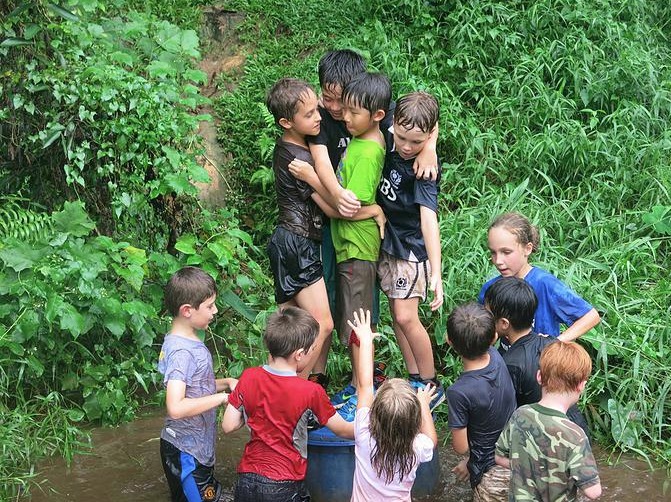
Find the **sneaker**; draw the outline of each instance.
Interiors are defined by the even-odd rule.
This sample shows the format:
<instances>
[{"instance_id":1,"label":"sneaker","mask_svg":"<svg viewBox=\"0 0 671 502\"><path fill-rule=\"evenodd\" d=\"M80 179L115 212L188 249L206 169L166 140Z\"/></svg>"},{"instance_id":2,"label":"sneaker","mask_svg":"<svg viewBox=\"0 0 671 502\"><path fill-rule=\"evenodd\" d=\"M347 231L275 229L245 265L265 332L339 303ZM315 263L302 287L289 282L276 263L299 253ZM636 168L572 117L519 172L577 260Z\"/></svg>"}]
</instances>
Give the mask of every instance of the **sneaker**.
<instances>
[{"instance_id":1,"label":"sneaker","mask_svg":"<svg viewBox=\"0 0 671 502\"><path fill-rule=\"evenodd\" d=\"M308 380L312 382L316 383L324 388L326 391L329 383L329 378L326 374L322 373L313 373L308 376Z\"/></svg>"},{"instance_id":2,"label":"sneaker","mask_svg":"<svg viewBox=\"0 0 671 502\"><path fill-rule=\"evenodd\" d=\"M439 381L436 387L436 392L434 396L429 405L430 411L433 412L438 406L444 402L446 398L444 388L442 384ZM415 389L426 388L427 383L421 380L416 380L412 379L414 380L409 380L410 385Z\"/></svg>"},{"instance_id":3,"label":"sneaker","mask_svg":"<svg viewBox=\"0 0 671 502\"><path fill-rule=\"evenodd\" d=\"M347 402L356 394L356 388L349 383L345 388L335 394L331 398L331 404L337 409L344 405Z\"/></svg>"},{"instance_id":4,"label":"sneaker","mask_svg":"<svg viewBox=\"0 0 671 502\"><path fill-rule=\"evenodd\" d=\"M385 381L387 377L385 373L386 367L386 363L378 361L374 362L374 368L373 381L374 389L377 390L381 384Z\"/></svg>"},{"instance_id":5,"label":"sneaker","mask_svg":"<svg viewBox=\"0 0 671 502\"><path fill-rule=\"evenodd\" d=\"M354 421L357 409L358 400L356 395L352 395L346 402L337 409L337 413L347 422L352 422Z\"/></svg>"}]
</instances>

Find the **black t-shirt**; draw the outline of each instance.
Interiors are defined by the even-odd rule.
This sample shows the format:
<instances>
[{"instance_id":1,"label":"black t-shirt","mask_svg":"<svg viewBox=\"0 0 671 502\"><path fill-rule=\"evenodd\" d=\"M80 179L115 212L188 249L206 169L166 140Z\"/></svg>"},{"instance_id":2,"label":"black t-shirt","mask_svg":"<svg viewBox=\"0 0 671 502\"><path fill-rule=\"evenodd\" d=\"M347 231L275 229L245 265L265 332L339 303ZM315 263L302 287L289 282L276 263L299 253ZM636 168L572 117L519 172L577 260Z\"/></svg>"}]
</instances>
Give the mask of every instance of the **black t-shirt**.
<instances>
[{"instance_id":1,"label":"black t-shirt","mask_svg":"<svg viewBox=\"0 0 671 502\"><path fill-rule=\"evenodd\" d=\"M274 148L273 161L273 167L275 178L275 187L279 211L278 220L278 226L298 235L321 242L321 230L323 222L323 213L310 197L314 191L308 184L293 177L288 170L288 164L296 158L315 165L309 150L298 145L278 139Z\"/></svg>"},{"instance_id":2,"label":"black t-shirt","mask_svg":"<svg viewBox=\"0 0 671 502\"><path fill-rule=\"evenodd\" d=\"M412 168L415 159L404 160L395 150L392 130L386 129L384 133L387 149L383 171L377 193L377 202L382 208L387 220L385 231L385 237L381 245L381 249L394 257L413 262L421 262L428 259L426 248L421 229L420 206L426 207L437 213L438 209L438 196L441 173L439 168L437 179L433 181L422 179L418 180Z\"/></svg>"}]
</instances>

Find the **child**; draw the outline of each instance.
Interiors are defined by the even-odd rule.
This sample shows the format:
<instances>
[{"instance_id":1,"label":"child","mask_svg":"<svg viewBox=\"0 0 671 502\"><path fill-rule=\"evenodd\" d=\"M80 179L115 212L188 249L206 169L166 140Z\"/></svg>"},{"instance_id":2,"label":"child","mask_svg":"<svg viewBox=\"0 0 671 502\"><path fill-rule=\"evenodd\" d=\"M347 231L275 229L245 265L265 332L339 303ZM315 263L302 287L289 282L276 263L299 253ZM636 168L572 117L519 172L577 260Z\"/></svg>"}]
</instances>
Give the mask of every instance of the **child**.
<instances>
[{"instance_id":1,"label":"child","mask_svg":"<svg viewBox=\"0 0 671 502\"><path fill-rule=\"evenodd\" d=\"M235 502L301 501L310 499L304 483L307 466L307 445L308 421L312 419L323 425L342 437L353 438L353 424L346 422L337 414L323 388L315 383L299 378L296 373L302 371L319 331L319 325L310 314L300 308L288 306L277 311L269 317L264 335L264 342L269 352L269 362L265 366L246 369L241 376L237 386L231 394L222 424L223 430L227 433L237 430L246 422L251 432L251 437L245 448L238 469L239 476L235 491Z\"/></svg>"},{"instance_id":2,"label":"child","mask_svg":"<svg viewBox=\"0 0 671 502\"><path fill-rule=\"evenodd\" d=\"M577 488L589 499L597 499L601 494L601 486L596 464L589 442L582 429L567 418L566 412L569 407L575 404L584 388L592 366L590 357L584 349L576 343L558 341L545 348L540 359L540 369L537 375L542 388L542 399L536 404L525 405L516 410L496 444L496 463L511 469L510 500L558 500L573 501L577 499Z\"/></svg>"},{"instance_id":3,"label":"child","mask_svg":"<svg viewBox=\"0 0 671 502\"><path fill-rule=\"evenodd\" d=\"M502 277L513 276L523 279L531 285L538 299L538 303L533 326L536 333L556 337L564 341L573 341L588 331L600 322L600 316L594 308L553 275L542 269L531 266L528 262L529 255L539 249L540 237L537 228L531 224L527 218L517 213L505 213L496 218L489 228L488 241L492 261L501 275L485 283L479 294L480 303L484 302L484 295L491 284ZM567 328L560 336L560 324L565 324Z\"/></svg>"},{"instance_id":4,"label":"child","mask_svg":"<svg viewBox=\"0 0 671 502\"><path fill-rule=\"evenodd\" d=\"M541 388L537 380L537 374L541 352L547 345L557 342L556 338L538 335L532 331L532 325L537 305L537 298L531 286L523 280L515 277L504 277L492 284L485 294L485 306L495 317L497 336L506 338L510 344L508 350L498 349L509 371L516 394L517 407L538 402L541 397ZM567 416L575 423L581 426L588 436L587 422L574 404L567 410Z\"/></svg>"},{"instance_id":5,"label":"child","mask_svg":"<svg viewBox=\"0 0 671 502\"><path fill-rule=\"evenodd\" d=\"M495 323L492 314L476 302L458 306L448 317L447 326L448 344L461 356L464 371L447 390L448 408L448 425L452 433L452 445L456 452L463 455L469 452L469 458L461 461L453 470L462 481L470 478L470 484L474 491L474 500L508 501L508 491L509 471L495 465L494 454L496 440L515 408L515 393L509 374L501 357L491 345L496 341Z\"/></svg>"},{"instance_id":6,"label":"child","mask_svg":"<svg viewBox=\"0 0 671 502\"><path fill-rule=\"evenodd\" d=\"M317 378L317 382L326 387L328 382L324 375L326 359L315 361L315 356L319 355L323 346L328 350L333 325L324 282L319 243L321 239L322 209L332 216L338 215L310 185L293 177L288 171L287 165L296 158L312 163L305 135L319 133L321 120L317 108L317 96L305 81L289 78L284 78L277 81L268 93L266 104L282 131L282 135L277 141L274 149L273 164L277 202L279 209L278 224L270 239L268 250L275 286L276 301L280 306L295 305L307 310L319 323L319 333L313 354L305 365L305 378L311 369L325 378ZM375 206L361 212L358 218L381 214L381 210Z\"/></svg>"},{"instance_id":7,"label":"child","mask_svg":"<svg viewBox=\"0 0 671 502\"><path fill-rule=\"evenodd\" d=\"M373 397L373 335L370 324L370 312L361 310L354 314L354 323L348 322L349 326L354 330L359 340L358 395L358 409L355 420L355 466L352 497L352 501L410 501L412 488L419 463L431 461L437 442L437 436L429 405L436 390L432 383L416 391L404 380L396 378L384 381Z\"/></svg>"},{"instance_id":8,"label":"child","mask_svg":"<svg viewBox=\"0 0 671 502\"><path fill-rule=\"evenodd\" d=\"M412 166L417 154L423 149L436 127L439 116L438 101L432 96L424 92L415 92L398 99L394 113L393 130L385 135L387 150L381 180L377 193L377 200L387 219L377 270L380 286L389 299L395 333L409 373L411 385L420 388L431 382L438 388L432 410L444 400L444 391L437 379L430 338L419 318L419 301L425 299L429 288L433 292L434 298L430 305L432 310L438 309L443 303L443 290L441 276L441 256L440 239L437 215L440 172L437 180L416 179Z\"/></svg>"},{"instance_id":9,"label":"child","mask_svg":"<svg viewBox=\"0 0 671 502\"><path fill-rule=\"evenodd\" d=\"M164 427L161 432L160 451L163 467L169 485L172 502L218 501L222 489L214 475L216 425L216 407L229 401L225 392L235 388L237 380L232 378L215 379L211 354L197 335L197 330L205 330L216 313L216 286L212 277L197 267L183 267L171 277L165 289L165 303L168 311L173 317L171 330L165 337L159 358L158 369L165 376L167 416Z\"/></svg>"}]
</instances>

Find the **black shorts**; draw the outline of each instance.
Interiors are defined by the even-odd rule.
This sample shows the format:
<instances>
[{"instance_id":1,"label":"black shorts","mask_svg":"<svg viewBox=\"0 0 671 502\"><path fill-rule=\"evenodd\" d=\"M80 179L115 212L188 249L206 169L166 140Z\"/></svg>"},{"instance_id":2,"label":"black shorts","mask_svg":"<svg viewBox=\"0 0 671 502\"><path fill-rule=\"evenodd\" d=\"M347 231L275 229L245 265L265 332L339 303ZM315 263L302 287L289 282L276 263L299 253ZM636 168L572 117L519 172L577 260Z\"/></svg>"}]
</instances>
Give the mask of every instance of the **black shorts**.
<instances>
[{"instance_id":1,"label":"black shorts","mask_svg":"<svg viewBox=\"0 0 671 502\"><path fill-rule=\"evenodd\" d=\"M234 498L234 502L310 502L310 495L305 485L304 481L280 481L272 480L256 473L240 473L236 484Z\"/></svg>"},{"instance_id":2,"label":"black shorts","mask_svg":"<svg viewBox=\"0 0 671 502\"><path fill-rule=\"evenodd\" d=\"M281 304L290 300L299 292L306 287L315 283L323 277L323 269L320 254L320 246L319 242L293 233L281 227L277 227L271 236L267 249L274 280L276 303Z\"/></svg>"},{"instance_id":3,"label":"black shorts","mask_svg":"<svg viewBox=\"0 0 671 502\"><path fill-rule=\"evenodd\" d=\"M163 467L171 493L171 502L211 502L218 501L221 495L221 487L219 483L214 477L214 467L201 464L191 455L180 450L168 441L160 439L160 453Z\"/></svg>"}]
</instances>

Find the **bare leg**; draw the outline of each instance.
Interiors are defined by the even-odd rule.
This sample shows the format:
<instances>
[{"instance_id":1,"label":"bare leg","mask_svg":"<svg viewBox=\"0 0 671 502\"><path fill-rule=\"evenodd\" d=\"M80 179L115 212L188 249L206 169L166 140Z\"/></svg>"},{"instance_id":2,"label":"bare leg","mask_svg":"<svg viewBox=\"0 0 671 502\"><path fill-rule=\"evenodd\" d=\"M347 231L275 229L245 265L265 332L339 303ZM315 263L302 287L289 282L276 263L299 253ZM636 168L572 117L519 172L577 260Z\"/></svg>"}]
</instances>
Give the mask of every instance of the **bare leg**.
<instances>
[{"instance_id":1,"label":"bare leg","mask_svg":"<svg viewBox=\"0 0 671 502\"><path fill-rule=\"evenodd\" d=\"M394 330L409 372L418 373L422 379L435 378L436 373L431 343L428 333L421 322L418 315L419 298L412 298L408 299L389 299L394 320Z\"/></svg>"}]
</instances>

